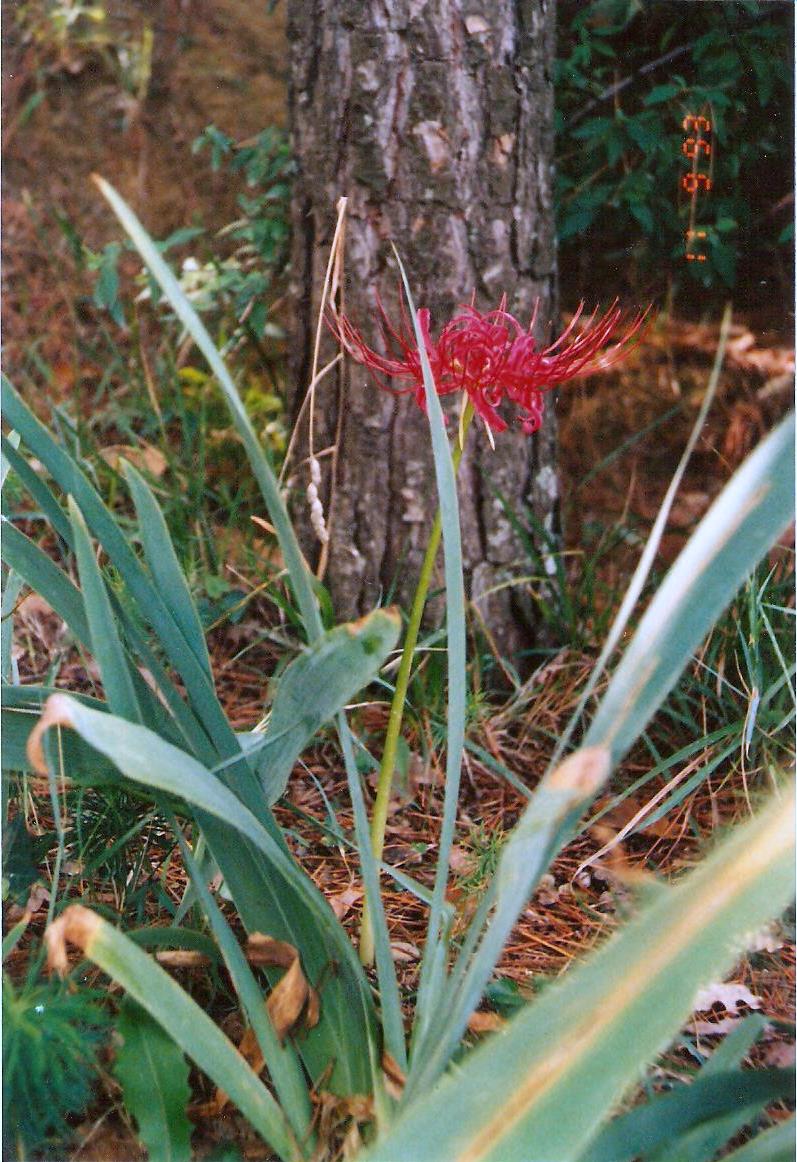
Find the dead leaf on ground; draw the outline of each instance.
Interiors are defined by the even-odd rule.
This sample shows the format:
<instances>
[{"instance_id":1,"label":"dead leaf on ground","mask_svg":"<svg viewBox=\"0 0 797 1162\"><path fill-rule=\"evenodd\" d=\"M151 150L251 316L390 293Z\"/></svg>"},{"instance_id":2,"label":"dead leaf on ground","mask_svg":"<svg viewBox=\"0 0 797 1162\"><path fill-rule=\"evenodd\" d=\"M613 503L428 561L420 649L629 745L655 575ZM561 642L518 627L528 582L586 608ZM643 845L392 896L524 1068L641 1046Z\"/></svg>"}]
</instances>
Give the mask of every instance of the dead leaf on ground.
<instances>
[{"instance_id":1,"label":"dead leaf on ground","mask_svg":"<svg viewBox=\"0 0 797 1162\"><path fill-rule=\"evenodd\" d=\"M134 468L148 472L152 476L158 479L165 473L168 463L164 454L158 448L143 442L136 446L122 444L108 445L100 449L100 455L114 471L120 471L122 460L129 462Z\"/></svg>"},{"instance_id":2,"label":"dead leaf on ground","mask_svg":"<svg viewBox=\"0 0 797 1162\"><path fill-rule=\"evenodd\" d=\"M770 1067L781 1068L789 1068L794 1066L795 1062L795 1044L781 1041L773 1041L766 1049L764 1055L764 1063Z\"/></svg>"},{"instance_id":3,"label":"dead leaf on ground","mask_svg":"<svg viewBox=\"0 0 797 1162\"><path fill-rule=\"evenodd\" d=\"M507 1023L505 1019L497 1013L492 1011L475 1011L470 1016L468 1020L468 1028L470 1032L478 1035L482 1035L498 1031L504 1027Z\"/></svg>"},{"instance_id":4,"label":"dead leaf on ground","mask_svg":"<svg viewBox=\"0 0 797 1162\"><path fill-rule=\"evenodd\" d=\"M40 910L44 905L49 903L50 899L50 891L40 883L33 884L25 909L26 914L34 914Z\"/></svg>"},{"instance_id":5,"label":"dead leaf on ground","mask_svg":"<svg viewBox=\"0 0 797 1162\"><path fill-rule=\"evenodd\" d=\"M473 855L471 851L459 845L453 845L449 858L449 865L451 870L461 875L466 875L472 870L473 864Z\"/></svg>"},{"instance_id":6,"label":"dead leaf on ground","mask_svg":"<svg viewBox=\"0 0 797 1162\"><path fill-rule=\"evenodd\" d=\"M81 1162L137 1162L146 1158L146 1153L131 1129L122 1122L114 1119L111 1124L98 1125L97 1120L89 1120L74 1129L80 1144L75 1155Z\"/></svg>"},{"instance_id":7,"label":"dead leaf on ground","mask_svg":"<svg viewBox=\"0 0 797 1162\"><path fill-rule=\"evenodd\" d=\"M744 401L738 401L734 406L726 426L722 449L725 459L732 465L738 465L766 431L766 422L759 406Z\"/></svg>"},{"instance_id":8,"label":"dead leaf on ground","mask_svg":"<svg viewBox=\"0 0 797 1162\"><path fill-rule=\"evenodd\" d=\"M342 1098L326 1091L322 1091L314 1095L316 1110L317 1130L319 1141L327 1143L340 1138L343 1130L342 1158L347 1159L356 1157L363 1146L359 1126L372 1123L374 1115L373 1098L357 1095Z\"/></svg>"},{"instance_id":9,"label":"dead leaf on ground","mask_svg":"<svg viewBox=\"0 0 797 1162\"><path fill-rule=\"evenodd\" d=\"M405 941L393 941L390 946L393 960L398 963L406 963L411 961L420 959L420 950L414 945Z\"/></svg>"},{"instance_id":10,"label":"dead leaf on ground","mask_svg":"<svg viewBox=\"0 0 797 1162\"><path fill-rule=\"evenodd\" d=\"M650 810L650 803L634 795L628 795L605 814L601 816L600 823L609 828L619 831L625 828L627 824L643 820L646 812ZM661 838L668 836L669 828L665 818L645 825L644 829L647 834ZM600 811L610 800L603 798L595 803L596 812Z\"/></svg>"},{"instance_id":11,"label":"dead leaf on ground","mask_svg":"<svg viewBox=\"0 0 797 1162\"><path fill-rule=\"evenodd\" d=\"M363 896L363 889L351 886L342 891L328 897L330 905L337 918L341 920L349 913L354 905L360 902Z\"/></svg>"},{"instance_id":12,"label":"dead leaf on ground","mask_svg":"<svg viewBox=\"0 0 797 1162\"><path fill-rule=\"evenodd\" d=\"M737 1014L740 1005L744 1004L752 1009L760 1009L762 1003L761 998L753 994L745 985L735 982L719 983L711 984L699 991L693 1005L693 1012L709 1012L715 1005L719 1005L730 1014Z\"/></svg>"},{"instance_id":13,"label":"dead leaf on ground","mask_svg":"<svg viewBox=\"0 0 797 1162\"><path fill-rule=\"evenodd\" d=\"M48 652L53 652L58 643L67 631L66 625L45 599L36 593L29 593L18 605L15 612L17 624L36 638Z\"/></svg>"}]
</instances>

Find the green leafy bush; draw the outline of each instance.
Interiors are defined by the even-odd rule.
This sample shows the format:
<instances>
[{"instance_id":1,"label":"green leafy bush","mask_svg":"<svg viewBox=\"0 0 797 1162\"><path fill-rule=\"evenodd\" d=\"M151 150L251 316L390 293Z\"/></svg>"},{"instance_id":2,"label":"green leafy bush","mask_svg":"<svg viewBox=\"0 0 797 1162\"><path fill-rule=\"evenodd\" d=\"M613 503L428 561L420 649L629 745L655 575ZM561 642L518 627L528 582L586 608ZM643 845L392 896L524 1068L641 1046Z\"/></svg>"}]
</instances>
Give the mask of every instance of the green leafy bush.
<instances>
[{"instance_id":1,"label":"green leafy bush","mask_svg":"<svg viewBox=\"0 0 797 1162\"><path fill-rule=\"evenodd\" d=\"M643 3L638 0L592 0L588 4L564 0L558 11L559 46L555 74L557 138L557 222L564 256L574 255L588 233L590 256L599 253L627 272L635 261L644 271L663 270L679 282L686 275L705 287L731 287L739 280L751 286L781 253L785 271L791 240L793 62L791 58L793 5L749 2ZM678 187L689 166L682 151L686 114L705 115L712 123L711 192L699 198L697 223L707 231L707 262L684 262L684 233L689 224L689 198Z\"/></svg>"}]
</instances>

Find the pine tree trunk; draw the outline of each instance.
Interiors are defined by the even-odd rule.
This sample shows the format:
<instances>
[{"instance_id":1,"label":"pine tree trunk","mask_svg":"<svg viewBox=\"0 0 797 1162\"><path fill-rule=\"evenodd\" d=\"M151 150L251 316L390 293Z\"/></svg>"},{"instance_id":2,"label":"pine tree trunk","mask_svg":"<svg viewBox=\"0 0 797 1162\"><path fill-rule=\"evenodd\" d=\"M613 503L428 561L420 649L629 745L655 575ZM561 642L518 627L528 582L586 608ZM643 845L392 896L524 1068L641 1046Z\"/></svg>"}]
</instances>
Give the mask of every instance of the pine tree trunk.
<instances>
[{"instance_id":1,"label":"pine tree trunk","mask_svg":"<svg viewBox=\"0 0 797 1162\"><path fill-rule=\"evenodd\" d=\"M493 308L506 293L509 309L525 322L540 296L539 337L546 338L555 307L555 254L552 195L554 0L494 0L489 5L457 0L288 0L292 139L298 168L294 201L292 268L293 413L295 417L309 381L320 294L340 196L348 196L344 310L372 345L380 341L375 308L378 293L390 315L397 311L398 275L390 244L394 241L405 263L417 305L432 309L433 334L457 305L472 298L481 309ZM325 578L339 618L359 615L389 595L407 604L413 590L436 502L426 420L411 398L379 391L367 371L347 360L318 385L313 440L316 453L336 446L338 454L322 456L322 494L332 532ZM494 452L480 423L474 424L460 471L463 544L469 592L502 650L513 651L533 636L533 607L521 585L490 592L513 576L529 572L529 562L499 497L523 519L526 506L549 532L556 533L555 422L550 398L543 430L531 439L514 429L497 436ZM307 430L304 424L292 470L298 496L307 485ZM318 562L319 545L300 512L308 558ZM324 337L327 359L335 347Z\"/></svg>"}]
</instances>

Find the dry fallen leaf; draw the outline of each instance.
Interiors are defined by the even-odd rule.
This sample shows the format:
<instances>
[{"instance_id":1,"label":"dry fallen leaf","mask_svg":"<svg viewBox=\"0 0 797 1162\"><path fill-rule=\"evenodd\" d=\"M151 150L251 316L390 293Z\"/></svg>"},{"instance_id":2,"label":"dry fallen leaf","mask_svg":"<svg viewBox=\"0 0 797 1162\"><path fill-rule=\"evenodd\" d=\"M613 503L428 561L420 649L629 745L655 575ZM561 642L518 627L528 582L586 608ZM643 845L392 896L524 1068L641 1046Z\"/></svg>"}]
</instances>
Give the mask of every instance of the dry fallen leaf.
<instances>
[{"instance_id":1,"label":"dry fallen leaf","mask_svg":"<svg viewBox=\"0 0 797 1162\"><path fill-rule=\"evenodd\" d=\"M408 942L402 941L396 941L391 943L390 947L394 961L401 963L405 963L414 960L420 959L420 950L414 945Z\"/></svg>"},{"instance_id":2,"label":"dry fallen leaf","mask_svg":"<svg viewBox=\"0 0 797 1162\"><path fill-rule=\"evenodd\" d=\"M745 985L734 982L727 983L713 983L699 991L693 1005L693 1012L708 1012L717 1004L721 1005L729 1014L736 1015L740 1005L744 1004L753 1009L759 1009L762 1003L761 998L753 994Z\"/></svg>"},{"instance_id":3,"label":"dry fallen leaf","mask_svg":"<svg viewBox=\"0 0 797 1162\"><path fill-rule=\"evenodd\" d=\"M59 642L68 631L65 623L43 597L36 593L30 593L17 605L15 613L17 625L36 638L48 652L54 652Z\"/></svg>"},{"instance_id":4,"label":"dry fallen leaf","mask_svg":"<svg viewBox=\"0 0 797 1162\"><path fill-rule=\"evenodd\" d=\"M322 1089L314 1095L317 1124L317 1131L319 1142L326 1143L342 1138L341 1154L336 1153L335 1158L341 1157L345 1160L356 1157L362 1146L362 1138L358 1128L362 1124L373 1123L374 1113L373 1098L357 1095L342 1098Z\"/></svg>"},{"instance_id":5,"label":"dry fallen leaf","mask_svg":"<svg viewBox=\"0 0 797 1162\"><path fill-rule=\"evenodd\" d=\"M30 914L34 914L50 901L50 891L41 884L35 883L32 888L27 902L25 908L25 913Z\"/></svg>"},{"instance_id":6,"label":"dry fallen leaf","mask_svg":"<svg viewBox=\"0 0 797 1162\"><path fill-rule=\"evenodd\" d=\"M506 1024L506 1020L497 1013L492 1011L474 1011L468 1019L468 1028L470 1032L479 1035L495 1032L503 1028Z\"/></svg>"},{"instance_id":7,"label":"dry fallen leaf","mask_svg":"<svg viewBox=\"0 0 797 1162\"><path fill-rule=\"evenodd\" d=\"M789 1068L794 1066L795 1062L795 1044L781 1041L775 1041L766 1048L764 1055L764 1063L770 1067L781 1068Z\"/></svg>"},{"instance_id":8,"label":"dry fallen leaf","mask_svg":"<svg viewBox=\"0 0 797 1162\"><path fill-rule=\"evenodd\" d=\"M122 460L127 461L139 470L144 470L157 479L165 473L168 463L166 458L160 450L142 441L140 445L135 446L120 444L106 446L100 450L100 454L107 464L115 471L119 471Z\"/></svg>"},{"instance_id":9,"label":"dry fallen leaf","mask_svg":"<svg viewBox=\"0 0 797 1162\"><path fill-rule=\"evenodd\" d=\"M333 911L340 921L350 912L352 907L362 899L363 895L363 889L350 886L342 891L330 896L328 900Z\"/></svg>"}]
</instances>

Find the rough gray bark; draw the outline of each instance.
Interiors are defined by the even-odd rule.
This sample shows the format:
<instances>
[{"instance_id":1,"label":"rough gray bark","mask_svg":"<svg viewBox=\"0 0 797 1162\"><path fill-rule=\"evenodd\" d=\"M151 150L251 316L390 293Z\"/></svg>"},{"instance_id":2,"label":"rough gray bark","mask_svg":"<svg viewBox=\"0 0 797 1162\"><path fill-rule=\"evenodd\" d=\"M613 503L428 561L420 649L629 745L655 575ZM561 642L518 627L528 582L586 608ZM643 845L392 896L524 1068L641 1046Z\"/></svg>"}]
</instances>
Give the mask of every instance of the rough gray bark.
<instances>
[{"instance_id":1,"label":"rough gray bark","mask_svg":"<svg viewBox=\"0 0 797 1162\"><path fill-rule=\"evenodd\" d=\"M480 309L495 307L504 293L510 308L525 324L539 295L540 337L546 338L555 306L555 254L552 202L554 0L290 0L288 7L291 124L298 174L295 187L292 254L294 415L308 383L320 293L340 195L348 196L344 310L373 346L380 341L374 310L377 292L391 315L396 311L398 276L390 245L394 240L405 262L417 305L431 308L434 334L456 306L474 295ZM436 502L426 421L411 398L380 392L366 370L349 362L319 387L314 440L316 451L339 444L331 511L331 542L326 578L339 617L363 613L390 592L405 604L413 590ZM526 505L550 531L556 523L555 422L550 398L544 430L530 439L514 428L498 436L493 451L480 424L474 425L460 472L464 556L470 593L503 650L510 651L529 639L530 606L517 586L488 596L488 591L511 576L528 572L529 563L495 493L499 491L520 514ZM326 457L321 494L330 505L331 458ZM309 557L317 559L318 546L305 526ZM307 471L298 469L295 480L306 485Z\"/></svg>"}]
</instances>

